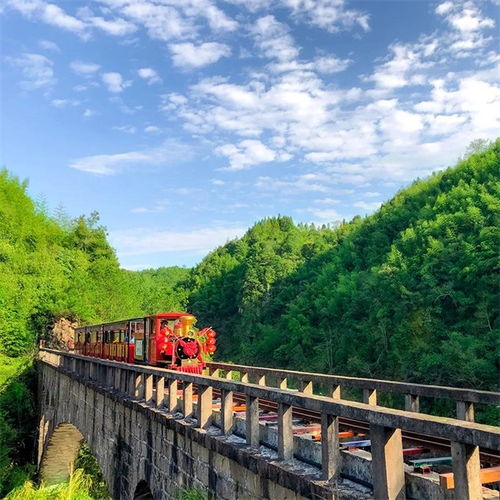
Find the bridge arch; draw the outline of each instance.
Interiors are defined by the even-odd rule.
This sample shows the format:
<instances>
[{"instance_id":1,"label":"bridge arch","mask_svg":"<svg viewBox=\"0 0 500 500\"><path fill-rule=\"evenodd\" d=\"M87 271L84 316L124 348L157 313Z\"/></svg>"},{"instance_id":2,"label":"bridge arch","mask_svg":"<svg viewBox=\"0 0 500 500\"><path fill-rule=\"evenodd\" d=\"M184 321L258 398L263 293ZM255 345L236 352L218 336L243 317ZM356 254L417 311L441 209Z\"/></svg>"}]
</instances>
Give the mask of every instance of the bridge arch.
<instances>
[{"instance_id":1,"label":"bridge arch","mask_svg":"<svg viewBox=\"0 0 500 500\"><path fill-rule=\"evenodd\" d=\"M144 480L141 480L137 485L133 496L134 500L154 500L151 490L148 483Z\"/></svg>"},{"instance_id":2,"label":"bridge arch","mask_svg":"<svg viewBox=\"0 0 500 500\"><path fill-rule=\"evenodd\" d=\"M40 479L47 484L55 484L69 480L71 470L74 465L79 453L82 444L86 442L83 435L74 424L63 422L56 426L48 437L45 449L41 459L40 468ZM92 454L97 461L97 459L94 453Z\"/></svg>"}]
</instances>

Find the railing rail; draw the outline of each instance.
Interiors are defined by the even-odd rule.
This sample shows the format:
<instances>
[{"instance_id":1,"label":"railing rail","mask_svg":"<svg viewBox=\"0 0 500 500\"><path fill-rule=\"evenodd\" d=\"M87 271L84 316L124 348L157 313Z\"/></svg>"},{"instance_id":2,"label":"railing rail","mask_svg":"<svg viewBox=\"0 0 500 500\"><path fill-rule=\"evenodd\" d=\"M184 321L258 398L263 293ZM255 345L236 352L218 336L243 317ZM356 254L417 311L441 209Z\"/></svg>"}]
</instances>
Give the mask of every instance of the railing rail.
<instances>
[{"instance_id":1,"label":"railing rail","mask_svg":"<svg viewBox=\"0 0 500 500\"><path fill-rule=\"evenodd\" d=\"M404 498L405 482L401 430L440 437L451 440L456 497L466 499L479 498L481 486L479 479L480 474L479 447L494 450L500 450L500 431L497 427L458 420L381 407L376 405L336 399L315 395L305 386L306 392L289 391L283 388L270 388L259 384L185 373L158 368L105 360L41 348L39 356L42 361L114 390L171 412L181 411L183 418L197 416L196 427L205 428L212 424L212 389L221 391L221 425L223 434L229 434L234 426L234 417L232 409L233 393L245 394L246 401L246 442L252 447L259 447L259 399L271 400L278 405L278 453L280 460L289 460L293 455L292 407L315 411L321 414L322 456L322 471L325 480L330 480L338 473L340 468L338 432L338 417L355 419L370 423L374 493L376 498ZM196 416L193 412L193 388L196 384L198 397ZM179 381L182 385L183 395L180 401L177 392ZM168 389L165 402L165 381Z\"/></svg>"},{"instance_id":2,"label":"railing rail","mask_svg":"<svg viewBox=\"0 0 500 500\"><path fill-rule=\"evenodd\" d=\"M461 420L474 421L474 404L479 404L500 406L500 393L462 388L408 383L386 380L312 373L297 371L212 362L207 364L211 375L228 377L232 372L239 372L241 380L256 380L258 384L263 385L271 378L278 382L277 387L286 388L289 380L298 381L299 391L308 394L313 394L313 385L327 387L332 398L341 399L343 389L348 388L357 388L363 390L363 402L374 405L378 404L378 391L388 393L397 393L405 395L405 410L418 413L420 409L420 396L456 401L456 417Z\"/></svg>"}]
</instances>

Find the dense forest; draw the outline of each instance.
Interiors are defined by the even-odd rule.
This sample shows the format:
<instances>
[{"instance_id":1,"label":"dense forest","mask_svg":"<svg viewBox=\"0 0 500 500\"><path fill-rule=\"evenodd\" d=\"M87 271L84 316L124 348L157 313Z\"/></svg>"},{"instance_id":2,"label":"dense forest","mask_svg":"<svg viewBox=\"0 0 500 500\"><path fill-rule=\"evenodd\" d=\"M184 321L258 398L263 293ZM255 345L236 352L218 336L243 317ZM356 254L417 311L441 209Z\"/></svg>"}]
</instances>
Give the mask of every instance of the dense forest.
<instances>
[{"instance_id":1,"label":"dense forest","mask_svg":"<svg viewBox=\"0 0 500 500\"><path fill-rule=\"evenodd\" d=\"M134 273L120 269L115 253L108 243L105 228L99 224L99 218L96 213L71 220L60 210L56 216L50 216L44 206L33 202L27 194L27 184L9 175L4 169L0 175L0 352L10 355L16 355L27 351L35 345L37 336L43 333L56 317L65 317L85 324L153 312L159 309L180 308L179 301L185 301L185 293L174 290L176 283L186 276L187 270L178 268L165 268Z\"/></svg>"},{"instance_id":2,"label":"dense forest","mask_svg":"<svg viewBox=\"0 0 500 500\"><path fill-rule=\"evenodd\" d=\"M403 189L371 216L345 221L338 227L295 224L290 217L278 216L257 222L244 236L214 250L192 269L174 267L136 272L122 270L96 213L71 219L61 209L52 215L43 204L34 202L27 193L27 185L4 170L0 172L0 496L24 481L34 470L30 464L36 423L33 395L35 375L29 359L56 319L63 317L83 324L124 318L168 310L188 310L197 316L200 325L214 327L218 333L218 359L236 362L360 376L376 377L497 390L499 322L498 315L498 284L500 139L491 145L463 158L457 165Z\"/></svg>"},{"instance_id":3,"label":"dense forest","mask_svg":"<svg viewBox=\"0 0 500 500\"><path fill-rule=\"evenodd\" d=\"M495 389L498 381L498 277L500 140L493 145L460 161L457 166L415 182L397 194L372 216L354 219L334 229L295 225L289 217L276 217L259 222L241 238L213 251L192 272L187 285L190 291L189 306L203 324L212 324L219 333L221 359L314 371L490 389Z\"/></svg>"}]
</instances>

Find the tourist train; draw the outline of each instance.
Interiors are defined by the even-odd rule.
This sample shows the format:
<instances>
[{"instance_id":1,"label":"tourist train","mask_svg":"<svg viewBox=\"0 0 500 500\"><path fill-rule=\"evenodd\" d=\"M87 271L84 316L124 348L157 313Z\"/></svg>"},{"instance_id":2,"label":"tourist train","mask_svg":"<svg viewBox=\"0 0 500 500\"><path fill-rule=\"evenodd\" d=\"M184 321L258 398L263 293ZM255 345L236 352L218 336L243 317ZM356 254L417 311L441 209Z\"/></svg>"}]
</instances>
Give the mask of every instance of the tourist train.
<instances>
[{"instance_id":1,"label":"tourist train","mask_svg":"<svg viewBox=\"0 0 500 500\"><path fill-rule=\"evenodd\" d=\"M180 312L157 313L155 315L75 328L75 352L82 355L131 363L144 364L162 367L190 373L201 374L206 362L216 351L216 332L211 328L206 328L199 330L194 326L196 320L194 316L188 313Z\"/></svg>"}]
</instances>

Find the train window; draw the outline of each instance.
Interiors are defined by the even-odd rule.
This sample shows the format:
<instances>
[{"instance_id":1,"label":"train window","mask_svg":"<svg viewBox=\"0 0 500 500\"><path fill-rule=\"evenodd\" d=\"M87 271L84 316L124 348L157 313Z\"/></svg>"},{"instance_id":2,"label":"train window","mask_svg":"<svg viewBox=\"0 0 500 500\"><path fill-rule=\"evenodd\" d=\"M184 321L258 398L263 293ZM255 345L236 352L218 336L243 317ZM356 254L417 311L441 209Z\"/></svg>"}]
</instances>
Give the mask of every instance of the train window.
<instances>
[{"instance_id":1,"label":"train window","mask_svg":"<svg viewBox=\"0 0 500 500\"><path fill-rule=\"evenodd\" d=\"M104 331L104 343L108 343L108 331Z\"/></svg>"},{"instance_id":2,"label":"train window","mask_svg":"<svg viewBox=\"0 0 500 500\"><path fill-rule=\"evenodd\" d=\"M85 336L85 341L86 343L90 343L90 332L87 332Z\"/></svg>"}]
</instances>

